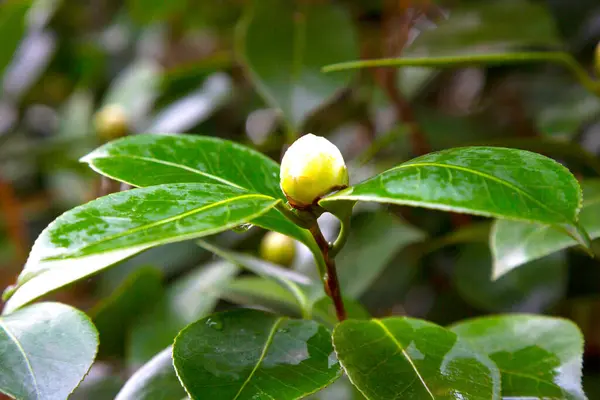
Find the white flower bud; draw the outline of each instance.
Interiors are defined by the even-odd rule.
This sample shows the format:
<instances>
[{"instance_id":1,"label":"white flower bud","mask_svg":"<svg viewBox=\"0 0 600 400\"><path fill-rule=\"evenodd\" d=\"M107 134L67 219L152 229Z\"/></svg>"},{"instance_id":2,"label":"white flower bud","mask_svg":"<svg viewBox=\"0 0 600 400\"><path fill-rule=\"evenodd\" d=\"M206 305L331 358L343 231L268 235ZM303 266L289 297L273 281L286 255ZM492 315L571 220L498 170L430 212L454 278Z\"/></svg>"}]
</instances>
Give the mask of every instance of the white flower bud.
<instances>
[{"instance_id":1,"label":"white flower bud","mask_svg":"<svg viewBox=\"0 0 600 400\"><path fill-rule=\"evenodd\" d=\"M260 247L260 253L262 258L272 263L284 266L289 266L293 262L295 255L295 247L294 240L287 236L280 233L271 231L266 234L263 238Z\"/></svg>"},{"instance_id":2,"label":"white flower bud","mask_svg":"<svg viewBox=\"0 0 600 400\"><path fill-rule=\"evenodd\" d=\"M300 208L310 206L319 198L333 191L347 186L349 181L347 169L342 155L338 148L327 139L312 134L308 134L298 139L288 148L282 160L280 174L280 186L292 206Z\"/></svg>"}]
</instances>

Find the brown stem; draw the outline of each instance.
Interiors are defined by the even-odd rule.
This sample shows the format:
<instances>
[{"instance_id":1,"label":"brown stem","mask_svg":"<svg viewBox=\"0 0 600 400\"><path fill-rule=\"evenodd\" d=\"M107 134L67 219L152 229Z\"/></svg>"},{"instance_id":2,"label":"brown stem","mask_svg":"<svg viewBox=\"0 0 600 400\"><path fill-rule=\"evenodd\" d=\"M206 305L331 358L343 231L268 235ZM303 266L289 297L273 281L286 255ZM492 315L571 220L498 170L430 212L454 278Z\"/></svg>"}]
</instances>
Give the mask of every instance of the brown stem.
<instances>
[{"instance_id":1,"label":"brown stem","mask_svg":"<svg viewBox=\"0 0 600 400\"><path fill-rule=\"evenodd\" d=\"M29 245L27 235L27 230L21 205L11 184L0 179L0 214L4 217L8 234L14 246L19 262L26 259Z\"/></svg>"},{"instance_id":2,"label":"brown stem","mask_svg":"<svg viewBox=\"0 0 600 400\"><path fill-rule=\"evenodd\" d=\"M431 5L427 0L413 2L412 0L389 0L385 3L383 27L383 54L384 58L399 57L407 43L410 31L418 17L428 11ZM397 68L388 67L375 70L375 79L393 105L397 118L408 126L412 152L416 157L431 152L431 147L416 118L410 103L403 97L398 88Z\"/></svg>"},{"instance_id":3,"label":"brown stem","mask_svg":"<svg viewBox=\"0 0 600 400\"><path fill-rule=\"evenodd\" d=\"M326 265L327 271L324 284L326 293L332 300L335 308L338 321L343 321L347 318L337 274L335 262L334 258L330 257L329 253L330 249L329 244L323 235L317 223L315 223L310 229L310 231L321 251Z\"/></svg>"}]
</instances>

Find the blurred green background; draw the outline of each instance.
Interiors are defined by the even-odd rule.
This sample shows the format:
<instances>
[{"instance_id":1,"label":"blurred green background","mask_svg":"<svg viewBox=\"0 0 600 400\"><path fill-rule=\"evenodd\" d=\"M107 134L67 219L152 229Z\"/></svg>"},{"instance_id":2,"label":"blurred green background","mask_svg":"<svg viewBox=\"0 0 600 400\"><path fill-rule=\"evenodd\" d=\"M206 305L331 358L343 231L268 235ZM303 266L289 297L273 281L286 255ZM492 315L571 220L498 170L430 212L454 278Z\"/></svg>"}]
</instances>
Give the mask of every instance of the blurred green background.
<instances>
[{"instance_id":1,"label":"blurred green background","mask_svg":"<svg viewBox=\"0 0 600 400\"><path fill-rule=\"evenodd\" d=\"M386 57L460 57L522 51L534 52L561 51L573 57L580 72L594 79L594 51L600 39L600 5L597 0L445 0L254 0L114 0L3 0L0 9L0 289L14 282L38 233L61 212L104 194L129 188L98 177L77 159L107 140L126 134L147 133L200 134L225 138L249 145L279 161L283 151L297 135L309 132L327 137L341 149L350 167L352 183L413 157L434 150L473 144L490 144L534 150L566 164L578 178L600 175L600 100L570 68L549 62L454 66L450 68L382 68L323 73L321 67L337 62ZM490 281L489 220L429 210L365 205L355 211L352 235L338 262L344 294L361 301L374 316L408 315L448 324L466 317L499 312L547 313L572 318L585 333L584 382L589 399L600 398L600 267L575 248L548 256ZM101 357L73 398L112 399L130 373L167 345L178 330L207 313L241 304L293 313L285 294L250 274L242 274L190 241L149 251L51 297L89 312L101 333ZM256 228L243 232L229 232L218 237L219 244L256 255L263 232ZM230 268L217 289L208 294L204 283L213 269ZM300 246L293 267L314 274L309 255ZM342 384L319 395L321 399L351 398ZM337 225L325 217L323 227L332 237Z\"/></svg>"}]
</instances>

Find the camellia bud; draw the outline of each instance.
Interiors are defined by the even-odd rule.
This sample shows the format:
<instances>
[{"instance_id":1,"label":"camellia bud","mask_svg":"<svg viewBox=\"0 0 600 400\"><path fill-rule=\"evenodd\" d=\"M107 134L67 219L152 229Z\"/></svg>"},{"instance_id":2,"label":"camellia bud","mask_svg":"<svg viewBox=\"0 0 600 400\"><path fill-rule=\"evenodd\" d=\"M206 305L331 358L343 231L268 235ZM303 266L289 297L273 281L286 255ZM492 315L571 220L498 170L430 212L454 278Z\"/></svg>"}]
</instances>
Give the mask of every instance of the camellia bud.
<instances>
[{"instance_id":1,"label":"camellia bud","mask_svg":"<svg viewBox=\"0 0 600 400\"><path fill-rule=\"evenodd\" d=\"M271 231L264 236L261 243L260 250L261 257L267 261L284 266L289 266L293 262L295 255L295 247L293 239L280 233Z\"/></svg>"},{"instance_id":2,"label":"camellia bud","mask_svg":"<svg viewBox=\"0 0 600 400\"><path fill-rule=\"evenodd\" d=\"M129 128L128 118L125 112L121 106L114 104L112 105L107 105L97 112L95 118L95 127L99 137L105 140L112 140L127 135Z\"/></svg>"},{"instance_id":3,"label":"camellia bud","mask_svg":"<svg viewBox=\"0 0 600 400\"><path fill-rule=\"evenodd\" d=\"M342 155L338 148L327 139L312 134L308 134L298 139L288 148L282 160L280 174L280 185L290 204L298 209L312 205L319 198L333 191L347 186L349 181L347 169Z\"/></svg>"}]
</instances>

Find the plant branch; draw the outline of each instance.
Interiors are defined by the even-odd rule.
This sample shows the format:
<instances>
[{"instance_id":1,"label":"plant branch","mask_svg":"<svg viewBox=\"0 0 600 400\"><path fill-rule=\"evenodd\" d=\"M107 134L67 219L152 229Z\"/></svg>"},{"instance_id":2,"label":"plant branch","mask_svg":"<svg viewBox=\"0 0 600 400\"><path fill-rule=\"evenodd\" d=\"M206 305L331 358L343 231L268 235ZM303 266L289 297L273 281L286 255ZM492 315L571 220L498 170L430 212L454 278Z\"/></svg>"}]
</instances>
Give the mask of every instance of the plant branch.
<instances>
[{"instance_id":1,"label":"plant branch","mask_svg":"<svg viewBox=\"0 0 600 400\"><path fill-rule=\"evenodd\" d=\"M381 87L393 106L396 114L396 118L402 121L408 128L412 152L416 157L431 152L431 147L424 132L421 128L410 104L403 96L398 87L398 77L397 68L383 66L374 73L377 82ZM386 4L383 28L384 42L383 54L387 57L398 56L404 48L408 40L410 30L422 10L416 9L418 11L415 15L411 2L401 3L399 7L396 1L390 1Z\"/></svg>"},{"instance_id":2,"label":"plant branch","mask_svg":"<svg viewBox=\"0 0 600 400\"><path fill-rule=\"evenodd\" d=\"M335 308L338 321L344 321L346 318L346 313L341 293L341 291L337 275L336 266L334 258L330 253L330 245L323 235L316 221L310 230L310 231L321 251L327 270L324 279L324 284L326 293L332 300Z\"/></svg>"},{"instance_id":3,"label":"plant branch","mask_svg":"<svg viewBox=\"0 0 600 400\"><path fill-rule=\"evenodd\" d=\"M592 78L585 70L570 54L563 52L543 52L518 52L498 53L429 57L405 57L364 60L346 62L324 66L322 70L328 72L362 68L414 66L419 67L446 68L453 68L465 66L494 65L509 65L540 62L546 62L560 64L567 68L583 86L592 93L600 96L600 81Z\"/></svg>"}]
</instances>

